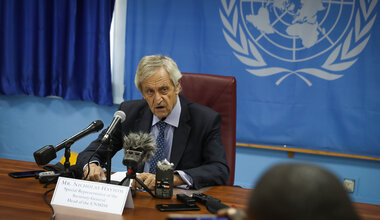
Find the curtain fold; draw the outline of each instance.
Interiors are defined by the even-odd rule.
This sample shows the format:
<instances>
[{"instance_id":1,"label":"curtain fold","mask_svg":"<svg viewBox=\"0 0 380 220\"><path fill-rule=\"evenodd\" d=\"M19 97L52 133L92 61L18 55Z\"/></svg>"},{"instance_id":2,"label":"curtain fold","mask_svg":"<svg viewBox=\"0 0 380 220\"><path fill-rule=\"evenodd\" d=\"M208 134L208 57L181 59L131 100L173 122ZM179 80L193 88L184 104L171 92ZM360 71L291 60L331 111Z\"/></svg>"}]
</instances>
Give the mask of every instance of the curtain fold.
<instances>
[{"instance_id":1,"label":"curtain fold","mask_svg":"<svg viewBox=\"0 0 380 220\"><path fill-rule=\"evenodd\" d=\"M16 1L10 0L0 1L0 93L5 95L22 94L41 96L59 96L68 100L79 100L92 101L99 104L112 105L112 92L110 62L110 56L109 33L112 16L114 1L96 0L20 0Z\"/></svg>"}]
</instances>

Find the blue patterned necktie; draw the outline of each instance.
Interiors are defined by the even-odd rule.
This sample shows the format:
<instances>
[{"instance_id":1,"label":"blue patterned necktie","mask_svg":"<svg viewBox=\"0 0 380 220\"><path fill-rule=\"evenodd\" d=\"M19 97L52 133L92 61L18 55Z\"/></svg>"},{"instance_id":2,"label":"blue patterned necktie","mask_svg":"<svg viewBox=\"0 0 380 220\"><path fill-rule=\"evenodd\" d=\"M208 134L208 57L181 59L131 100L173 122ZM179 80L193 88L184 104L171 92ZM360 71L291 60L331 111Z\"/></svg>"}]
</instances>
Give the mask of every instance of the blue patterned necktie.
<instances>
[{"instance_id":1,"label":"blue patterned necktie","mask_svg":"<svg viewBox=\"0 0 380 220\"><path fill-rule=\"evenodd\" d=\"M155 174L156 172L157 162L163 160L163 154L165 147L165 137L164 132L167 125L165 122L161 121L160 121L156 124L159 130L159 133L156 140L157 148L157 150L155 154L152 158L150 162L150 167L149 172Z\"/></svg>"}]
</instances>

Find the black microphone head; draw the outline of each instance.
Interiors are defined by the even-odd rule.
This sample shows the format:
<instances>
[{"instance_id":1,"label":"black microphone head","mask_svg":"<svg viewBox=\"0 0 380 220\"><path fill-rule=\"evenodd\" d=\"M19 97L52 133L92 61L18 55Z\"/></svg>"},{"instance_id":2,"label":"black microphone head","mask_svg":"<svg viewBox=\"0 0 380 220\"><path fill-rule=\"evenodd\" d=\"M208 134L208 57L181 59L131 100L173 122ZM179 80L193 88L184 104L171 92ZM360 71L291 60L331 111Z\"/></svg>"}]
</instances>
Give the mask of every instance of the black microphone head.
<instances>
[{"instance_id":1,"label":"black microphone head","mask_svg":"<svg viewBox=\"0 0 380 220\"><path fill-rule=\"evenodd\" d=\"M103 130L104 125L102 121L101 120L97 120L93 122L92 125L94 126L94 130L97 132L101 130L102 128Z\"/></svg>"},{"instance_id":2,"label":"black microphone head","mask_svg":"<svg viewBox=\"0 0 380 220\"><path fill-rule=\"evenodd\" d=\"M49 162L57 157L55 147L51 145L48 145L34 152L34 157L37 164L37 165L41 166L48 164Z\"/></svg>"},{"instance_id":3,"label":"black microphone head","mask_svg":"<svg viewBox=\"0 0 380 220\"><path fill-rule=\"evenodd\" d=\"M143 152L141 160L141 163L143 163L151 158L154 154L157 148L155 140L152 134L150 133L146 133L141 132L137 133L129 133L129 135L128 136L124 136L124 141L123 146L125 154L127 153L127 150L131 150Z\"/></svg>"},{"instance_id":4,"label":"black microphone head","mask_svg":"<svg viewBox=\"0 0 380 220\"><path fill-rule=\"evenodd\" d=\"M126 118L126 116L124 112L120 110L116 111L114 114L114 118L120 118L120 122L124 122Z\"/></svg>"}]
</instances>

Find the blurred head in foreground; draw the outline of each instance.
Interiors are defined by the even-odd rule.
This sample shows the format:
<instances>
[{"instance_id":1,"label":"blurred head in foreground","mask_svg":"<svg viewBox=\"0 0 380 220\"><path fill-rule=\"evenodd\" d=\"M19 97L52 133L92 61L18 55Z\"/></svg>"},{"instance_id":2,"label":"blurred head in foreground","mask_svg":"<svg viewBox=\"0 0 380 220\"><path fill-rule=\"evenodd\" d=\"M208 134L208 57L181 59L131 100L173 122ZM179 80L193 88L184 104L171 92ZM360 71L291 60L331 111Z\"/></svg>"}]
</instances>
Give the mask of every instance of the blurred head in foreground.
<instances>
[{"instance_id":1,"label":"blurred head in foreground","mask_svg":"<svg viewBox=\"0 0 380 220\"><path fill-rule=\"evenodd\" d=\"M247 209L247 218L257 220L358 220L360 219L353 206L341 182L330 172L322 168L313 165L305 164L295 164L280 164L271 168L261 177L251 195Z\"/></svg>"}]
</instances>

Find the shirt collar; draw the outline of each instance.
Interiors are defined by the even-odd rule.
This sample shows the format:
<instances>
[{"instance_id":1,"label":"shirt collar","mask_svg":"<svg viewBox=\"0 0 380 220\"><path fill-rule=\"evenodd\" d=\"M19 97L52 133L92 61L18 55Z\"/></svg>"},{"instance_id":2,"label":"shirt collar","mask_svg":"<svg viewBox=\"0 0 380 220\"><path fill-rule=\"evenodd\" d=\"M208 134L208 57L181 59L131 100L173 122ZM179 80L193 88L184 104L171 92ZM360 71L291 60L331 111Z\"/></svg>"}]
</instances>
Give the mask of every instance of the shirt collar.
<instances>
[{"instance_id":1,"label":"shirt collar","mask_svg":"<svg viewBox=\"0 0 380 220\"><path fill-rule=\"evenodd\" d=\"M178 127L179 123L180 116L181 112L181 108L180 99L178 95L177 96L177 101L175 106L174 107L171 112L164 121L166 123L174 127ZM157 116L153 115L152 127L153 126L160 120Z\"/></svg>"}]
</instances>

